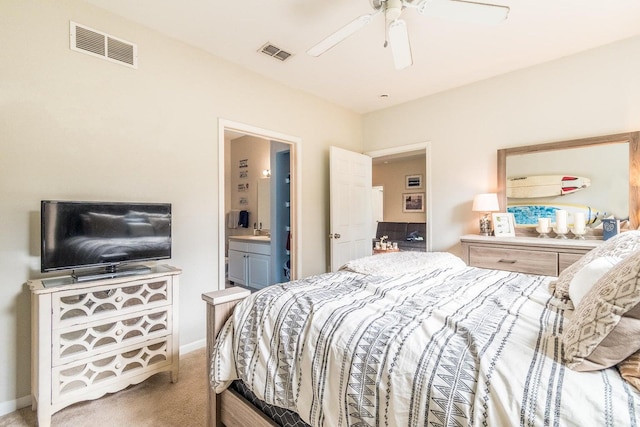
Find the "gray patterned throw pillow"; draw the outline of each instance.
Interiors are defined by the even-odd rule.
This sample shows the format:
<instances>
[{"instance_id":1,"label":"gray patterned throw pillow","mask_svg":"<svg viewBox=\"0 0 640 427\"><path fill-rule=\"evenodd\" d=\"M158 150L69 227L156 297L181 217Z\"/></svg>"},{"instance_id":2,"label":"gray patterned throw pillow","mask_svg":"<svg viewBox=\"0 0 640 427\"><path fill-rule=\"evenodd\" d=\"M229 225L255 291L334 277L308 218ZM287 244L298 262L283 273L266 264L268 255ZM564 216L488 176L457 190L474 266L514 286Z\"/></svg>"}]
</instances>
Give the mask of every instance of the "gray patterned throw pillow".
<instances>
[{"instance_id":1,"label":"gray patterned throw pillow","mask_svg":"<svg viewBox=\"0 0 640 427\"><path fill-rule=\"evenodd\" d=\"M562 300L569 300L569 290L570 284L576 273L588 264L597 258L605 256L611 256L623 259L635 251L640 249L640 231L634 230L621 233L603 243L586 254L576 262L563 271L559 276L557 280L550 283L550 292L556 297Z\"/></svg>"},{"instance_id":2,"label":"gray patterned throw pillow","mask_svg":"<svg viewBox=\"0 0 640 427\"><path fill-rule=\"evenodd\" d=\"M628 256L598 280L578 305L562 337L566 365L575 371L587 371L603 369L614 365L624 360L640 348L640 250Z\"/></svg>"}]
</instances>

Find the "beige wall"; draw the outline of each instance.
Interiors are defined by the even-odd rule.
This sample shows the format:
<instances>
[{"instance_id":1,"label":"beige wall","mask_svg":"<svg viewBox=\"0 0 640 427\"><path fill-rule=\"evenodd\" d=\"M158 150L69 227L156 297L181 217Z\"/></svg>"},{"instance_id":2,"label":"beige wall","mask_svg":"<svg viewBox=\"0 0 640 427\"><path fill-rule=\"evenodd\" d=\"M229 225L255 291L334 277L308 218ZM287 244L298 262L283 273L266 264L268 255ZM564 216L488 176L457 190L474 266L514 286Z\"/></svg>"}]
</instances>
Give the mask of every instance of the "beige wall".
<instances>
[{"instance_id":1,"label":"beige wall","mask_svg":"<svg viewBox=\"0 0 640 427\"><path fill-rule=\"evenodd\" d=\"M0 242L0 344L0 414L29 404L30 360L30 318L29 295L24 284L29 279L39 277L39 254L29 246L38 240L38 212L41 198L61 199L171 202L173 206L173 264L183 269L180 296L180 345L198 345L204 338L204 307L200 294L217 288L218 219L218 143L218 120L222 118L301 138L303 198L300 202L304 239L314 244L303 246L302 275L324 272L328 221L328 147L332 145L363 152L360 115L274 82L80 1L4 0L0 4L0 39L4 40L0 55L0 216L2 227ZM139 45L139 70L135 70L69 50L69 19Z\"/></svg>"},{"instance_id":2,"label":"beige wall","mask_svg":"<svg viewBox=\"0 0 640 427\"><path fill-rule=\"evenodd\" d=\"M0 4L0 38L5 41L0 52L0 215L3 224L0 242L0 270L3 280L0 297L0 413L29 404L29 295L23 283L40 276L38 252L29 249L37 238L37 213L41 198L160 201L174 204L174 264L184 269L181 285L181 344L187 346L204 338L204 308L199 294L217 288L218 193L217 120L223 118L302 138L302 191L301 210L304 239L302 269L303 276L325 271L328 222L328 146L334 145L360 152L431 141L434 250L456 249L460 235L477 229L477 219L470 210L474 194L495 190L496 149L500 148L640 129L639 37L411 102L361 117L336 106L286 87L78 1L3 0ZM68 50L69 19L139 44L140 69L134 70Z\"/></svg>"},{"instance_id":3,"label":"beige wall","mask_svg":"<svg viewBox=\"0 0 640 427\"><path fill-rule=\"evenodd\" d=\"M426 165L425 156L419 158L412 158L408 160L397 161L393 161L387 164L377 164L372 167L372 174L373 186L383 186L383 215L384 221L397 222L425 222L426 216L426 211L421 213L411 212L403 212L403 194L408 193L425 193L426 183ZM407 189L405 185L405 179L407 175L422 175L422 189Z\"/></svg>"},{"instance_id":4,"label":"beige wall","mask_svg":"<svg viewBox=\"0 0 640 427\"><path fill-rule=\"evenodd\" d=\"M592 136L640 130L640 79L636 76L640 65L640 36L630 39L421 99L395 107L367 114L364 118L364 133L367 151L372 151L424 141L431 141L432 204L433 250L459 251L459 236L477 232L477 216L470 210L475 194L496 191L496 149Z\"/></svg>"}]
</instances>

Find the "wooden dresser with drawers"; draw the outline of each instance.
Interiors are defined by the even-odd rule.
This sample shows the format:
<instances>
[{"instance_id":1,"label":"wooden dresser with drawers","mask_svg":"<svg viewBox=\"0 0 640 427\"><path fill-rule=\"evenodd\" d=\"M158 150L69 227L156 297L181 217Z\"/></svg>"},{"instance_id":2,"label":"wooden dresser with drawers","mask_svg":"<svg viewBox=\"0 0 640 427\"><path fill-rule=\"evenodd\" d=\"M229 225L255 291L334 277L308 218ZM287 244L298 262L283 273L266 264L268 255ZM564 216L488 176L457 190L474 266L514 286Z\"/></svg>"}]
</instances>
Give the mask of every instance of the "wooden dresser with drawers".
<instances>
[{"instance_id":1,"label":"wooden dresser with drawers","mask_svg":"<svg viewBox=\"0 0 640 427\"><path fill-rule=\"evenodd\" d=\"M556 276L586 253L601 244L603 240L584 240L545 238L521 237L500 237L473 235L461 236L462 256L463 260L470 266L534 274L552 276Z\"/></svg>"}]
</instances>

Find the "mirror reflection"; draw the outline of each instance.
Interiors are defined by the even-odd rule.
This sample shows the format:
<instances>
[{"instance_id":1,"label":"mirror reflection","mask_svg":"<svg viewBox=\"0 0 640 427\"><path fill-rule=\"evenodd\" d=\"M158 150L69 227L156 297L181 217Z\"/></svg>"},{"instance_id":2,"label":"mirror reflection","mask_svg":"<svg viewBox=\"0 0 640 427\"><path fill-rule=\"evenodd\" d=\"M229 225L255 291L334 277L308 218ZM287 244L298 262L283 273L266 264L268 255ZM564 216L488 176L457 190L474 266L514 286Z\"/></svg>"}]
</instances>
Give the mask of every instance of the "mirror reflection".
<instances>
[{"instance_id":1,"label":"mirror reflection","mask_svg":"<svg viewBox=\"0 0 640 427\"><path fill-rule=\"evenodd\" d=\"M556 209L567 210L569 224L574 223L573 218L577 212L579 217L585 216L587 224L596 227L603 217L613 216L622 219L628 218L629 212L629 148L627 142L613 144L588 146L550 151L515 154L509 155L506 160L506 179L507 211L513 213L517 226L534 226L540 218L550 218L554 221Z\"/></svg>"}]
</instances>

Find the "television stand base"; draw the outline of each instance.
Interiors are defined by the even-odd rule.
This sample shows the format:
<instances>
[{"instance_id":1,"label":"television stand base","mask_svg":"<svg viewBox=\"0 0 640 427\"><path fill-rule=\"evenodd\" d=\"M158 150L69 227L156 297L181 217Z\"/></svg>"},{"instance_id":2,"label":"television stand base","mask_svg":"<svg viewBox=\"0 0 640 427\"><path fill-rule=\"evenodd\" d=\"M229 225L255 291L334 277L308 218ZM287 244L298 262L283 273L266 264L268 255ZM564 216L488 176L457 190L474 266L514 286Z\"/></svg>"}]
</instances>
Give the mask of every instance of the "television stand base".
<instances>
[{"instance_id":1,"label":"television stand base","mask_svg":"<svg viewBox=\"0 0 640 427\"><path fill-rule=\"evenodd\" d=\"M76 282L82 282L102 279L123 277L128 276L151 273L152 269L147 266L142 265L140 266L131 266L113 270L104 270L100 272L93 271L81 272L75 272L71 275Z\"/></svg>"}]
</instances>

